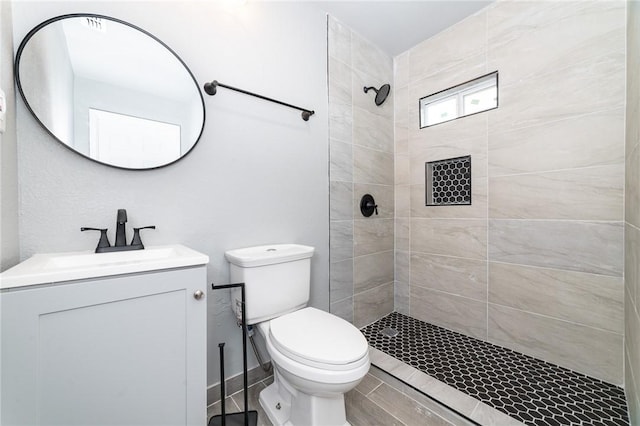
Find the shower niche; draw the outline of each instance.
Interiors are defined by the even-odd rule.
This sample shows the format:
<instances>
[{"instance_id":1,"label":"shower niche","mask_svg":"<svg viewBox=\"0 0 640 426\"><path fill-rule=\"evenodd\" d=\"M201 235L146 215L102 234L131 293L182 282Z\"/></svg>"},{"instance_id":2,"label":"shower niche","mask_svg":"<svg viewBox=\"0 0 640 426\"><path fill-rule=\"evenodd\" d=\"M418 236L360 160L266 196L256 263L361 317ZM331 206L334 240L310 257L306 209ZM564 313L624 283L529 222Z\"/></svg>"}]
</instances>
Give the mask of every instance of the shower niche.
<instances>
[{"instance_id":1,"label":"shower niche","mask_svg":"<svg viewBox=\"0 0 640 426\"><path fill-rule=\"evenodd\" d=\"M471 181L471 155L434 161L425 163L426 189L426 206L441 206L464 205L471 205L472 200Z\"/></svg>"}]
</instances>

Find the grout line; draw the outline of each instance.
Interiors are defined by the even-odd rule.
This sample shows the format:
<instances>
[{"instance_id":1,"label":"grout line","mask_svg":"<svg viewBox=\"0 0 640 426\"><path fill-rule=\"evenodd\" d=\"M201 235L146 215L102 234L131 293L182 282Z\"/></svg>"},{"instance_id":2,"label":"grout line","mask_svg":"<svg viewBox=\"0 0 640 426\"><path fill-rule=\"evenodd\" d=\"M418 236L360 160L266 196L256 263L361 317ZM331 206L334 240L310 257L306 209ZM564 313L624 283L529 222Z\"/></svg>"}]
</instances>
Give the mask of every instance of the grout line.
<instances>
[{"instance_id":1,"label":"grout line","mask_svg":"<svg viewBox=\"0 0 640 426\"><path fill-rule=\"evenodd\" d=\"M487 306L491 305L498 306L508 309L521 312L535 316L550 319L561 322L595 330L619 336L624 336L624 331L618 332L586 324L573 321L566 319L537 312L525 310L520 308L515 307L497 303L488 302ZM547 361L552 363L557 365L557 362ZM538 356L533 356L536 358ZM582 374L589 375L584 373Z\"/></svg>"},{"instance_id":2,"label":"grout line","mask_svg":"<svg viewBox=\"0 0 640 426\"><path fill-rule=\"evenodd\" d=\"M535 175L539 175L555 173L571 171L582 170L620 167L622 165L624 169L624 163L612 163L610 164L591 165L585 166L560 168L556 169L542 170L529 171L516 173L494 174L494 175L489 174L489 179L511 177L518 176Z\"/></svg>"}]
</instances>

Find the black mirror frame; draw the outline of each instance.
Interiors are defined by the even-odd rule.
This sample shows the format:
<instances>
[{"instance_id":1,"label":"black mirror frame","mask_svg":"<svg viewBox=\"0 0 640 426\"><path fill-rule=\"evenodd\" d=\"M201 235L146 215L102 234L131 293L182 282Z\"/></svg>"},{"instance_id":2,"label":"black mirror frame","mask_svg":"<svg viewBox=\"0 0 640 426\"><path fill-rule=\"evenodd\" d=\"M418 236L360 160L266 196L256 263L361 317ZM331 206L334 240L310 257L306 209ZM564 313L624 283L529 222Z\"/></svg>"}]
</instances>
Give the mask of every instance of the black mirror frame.
<instances>
[{"instance_id":1,"label":"black mirror frame","mask_svg":"<svg viewBox=\"0 0 640 426\"><path fill-rule=\"evenodd\" d=\"M44 21L37 25L27 33L19 45L14 62L14 76L19 93L25 105L31 114L35 119L46 131L50 135L58 142L65 147L76 154L93 162L107 166L123 170L144 171L157 169L166 167L175 163L181 160L191 153L202 137L206 120L206 111L204 99L198 83L195 77L189 68L179 55L159 38L147 31L135 25L123 20L109 16L91 13L74 13L57 16ZM170 52L183 66L193 81L200 99L203 113L202 124L200 131L192 146L185 153L175 160L162 165L145 168L131 168L105 163L94 159L74 149L54 135L50 129L40 120L29 104L23 91L20 79L19 69L20 59L27 42L42 28L54 22L70 18L80 18L82 17L94 17L123 24L140 32L150 37Z\"/></svg>"}]
</instances>

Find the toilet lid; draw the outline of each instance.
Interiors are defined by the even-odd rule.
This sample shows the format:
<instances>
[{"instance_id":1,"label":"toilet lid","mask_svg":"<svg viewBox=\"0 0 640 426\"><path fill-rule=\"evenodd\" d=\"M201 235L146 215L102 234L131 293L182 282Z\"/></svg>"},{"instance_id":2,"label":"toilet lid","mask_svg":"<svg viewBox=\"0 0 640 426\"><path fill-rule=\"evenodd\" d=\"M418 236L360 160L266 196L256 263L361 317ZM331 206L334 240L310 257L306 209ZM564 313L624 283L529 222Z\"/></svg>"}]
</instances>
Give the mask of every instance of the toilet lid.
<instances>
[{"instance_id":1,"label":"toilet lid","mask_svg":"<svg viewBox=\"0 0 640 426\"><path fill-rule=\"evenodd\" d=\"M308 307L274 319L270 321L270 336L275 347L282 352L292 354L300 360L307 360L324 364L342 365L361 360L368 352L368 343L360 331L350 323L336 316L314 308Z\"/></svg>"}]
</instances>

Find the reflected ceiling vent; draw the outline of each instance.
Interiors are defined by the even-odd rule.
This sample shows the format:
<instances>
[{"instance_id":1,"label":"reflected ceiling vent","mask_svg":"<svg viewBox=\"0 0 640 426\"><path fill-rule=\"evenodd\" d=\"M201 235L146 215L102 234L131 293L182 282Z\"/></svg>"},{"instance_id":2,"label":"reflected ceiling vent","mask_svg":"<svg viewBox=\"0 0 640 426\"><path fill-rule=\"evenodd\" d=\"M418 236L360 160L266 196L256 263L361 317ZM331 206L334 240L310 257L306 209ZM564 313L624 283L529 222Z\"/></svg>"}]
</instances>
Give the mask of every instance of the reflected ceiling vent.
<instances>
[{"instance_id":1,"label":"reflected ceiling vent","mask_svg":"<svg viewBox=\"0 0 640 426\"><path fill-rule=\"evenodd\" d=\"M101 18L92 16L88 16L83 19L82 18L81 22L83 26L102 33L106 33L106 22Z\"/></svg>"}]
</instances>

